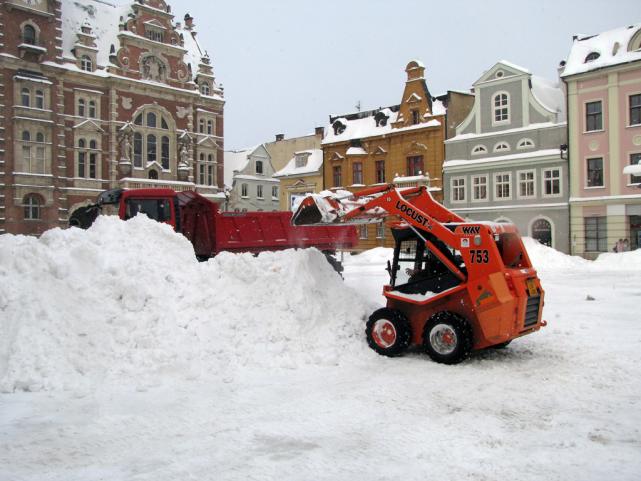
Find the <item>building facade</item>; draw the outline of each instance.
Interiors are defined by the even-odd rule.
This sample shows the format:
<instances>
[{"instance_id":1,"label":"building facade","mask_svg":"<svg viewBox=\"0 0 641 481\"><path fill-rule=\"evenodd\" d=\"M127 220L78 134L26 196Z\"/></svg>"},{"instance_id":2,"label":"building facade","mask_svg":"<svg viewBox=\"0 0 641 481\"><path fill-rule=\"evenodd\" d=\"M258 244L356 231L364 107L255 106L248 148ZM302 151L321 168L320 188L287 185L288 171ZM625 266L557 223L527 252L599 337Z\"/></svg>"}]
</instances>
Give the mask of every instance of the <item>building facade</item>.
<instances>
[{"instance_id":1,"label":"building facade","mask_svg":"<svg viewBox=\"0 0 641 481\"><path fill-rule=\"evenodd\" d=\"M563 90L558 85L535 76L525 69L505 61L500 61L487 71L474 84L475 104L468 117L457 128L457 135L446 141L446 158L443 175L445 189L444 204L467 219L512 222L518 227L522 234L531 236L543 243L564 252L569 252L568 163L565 152L567 141Z\"/></svg>"},{"instance_id":2,"label":"building facade","mask_svg":"<svg viewBox=\"0 0 641 481\"><path fill-rule=\"evenodd\" d=\"M390 183L397 177L429 178L435 198L442 200L441 183L440 179L444 154L443 143L446 137L446 109L442 102L431 95L425 81L425 66L420 62L415 60L408 63L405 71L407 76L400 104L374 110L330 117L330 124L326 127L322 147L324 159L323 168L324 185L326 189L344 189L353 191L377 184ZM390 246L394 243L384 226L370 225L361 227L361 240L359 248L364 249L385 245Z\"/></svg>"},{"instance_id":3,"label":"building facade","mask_svg":"<svg viewBox=\"0 0 641 481\"><path fill-rule=\"evenodd\" d=\"M294 210L303 198L313 193L318 193L323 190L323 154L322 149L318 148L294 152L292 157L288 163L281 169L274 174L274 177L280 181L280 201L279 205L281 210Z\"/></svg>"},{"instance_id":4,"label":"building facade","mask_svg":"<svg viewBox=\"0 0 641 481\"><path fill-rule=\"evenodd\" d=\"M227 210L240 212L251 211L279 211L279 180L274 177L274 171L269 154L263 143L257 147L236 151L225 151L225 183L228 189L227 193L228 197Z\"/></svg>"},{"instance_id":5,"label":"building facade","mask_svg":"<svg viewBox=\"0 0 641 481\"><path fill-rule=\"evenodd\" d=\"M109 188L169 187L178 190L197 190L212 200L223 201L223 91L216 85L210 58L197 42L193 19L185 14L184 23L175 22L170 6L161 0L141 0L118 6L91 0L4 0L0 6L0 109L0 176L2 187L0 202L0 232L38 234L51 227L64 227L74 210L95 199L98 193Z\"/></svg>"},{"instance_id":6,"label":"building facade","mask_svg":"<svg viewBox=\"0 0 641 481\"><path fill-rule=\"evenodd\" d=\"M625 166L641 163L641 23L586 37L575 37L567 61L561 64L563 79L567 85L569 137L571 232L572 253L591 258L602 252L611 251L619 239L627 239L631 248L641 248L641 176L623 174Z\"/></svg>"}]
</instances>

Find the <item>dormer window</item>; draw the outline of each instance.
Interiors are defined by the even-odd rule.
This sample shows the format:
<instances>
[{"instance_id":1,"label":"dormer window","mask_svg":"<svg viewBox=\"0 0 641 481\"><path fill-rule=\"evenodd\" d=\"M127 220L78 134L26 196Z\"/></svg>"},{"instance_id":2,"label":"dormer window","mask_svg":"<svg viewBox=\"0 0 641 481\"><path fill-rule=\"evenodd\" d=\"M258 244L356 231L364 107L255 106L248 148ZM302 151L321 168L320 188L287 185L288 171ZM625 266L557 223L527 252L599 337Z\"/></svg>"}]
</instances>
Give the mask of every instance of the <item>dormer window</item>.
<instances>
[{"instance_id":1,"label":"dormer window","mask_svg":"<svg viewBox=\"0 0 641 481\"><path fill-rule=\"evenodd\" d=\"M35 28L31 25L28 24L23 27L22 34L22 39L23 43L31 45L36 45L36 32Z\"/></svg>"},{"instance_id":2,"label":"dormer window","mask_svg":"<svg viewBox=\"0 0 641 481\"><path fill-rule=\"evenodd\" d=\"M532 148L534 147L534 143L531 139L527 138L520 140L517 145L517 149L527 149Z\"/></svg>"},{"instance_id":3,"label":"dormer window","mask_svg":"<svg viewBox=\"0 0 641 481\"><path fill-rule=\"evenodd\" d=\"M307 155L302 154L298 154L295 158L295 164L296 168L301 168L306 166L307 162Z\"/></svg>"},{"instance_id":4,"label":"dormer window","mask_svg":"<svg viewBox=\"0 0 641 481\"><path fill-rule=\"evenodd\" d=\"M478 155L482 154L487 153L487 148L483 145L476 145L472 150L472 155Z\"/></svg>"},{"instance_id":5,"label":"dormer window","mask_svg":"<svg viewBox=\"0 0 641 481\"><path fill-rule=\"evenodd\" d=\"M336 135L340 135L345 131L346 127L343 123L337 120L333 124L333 128L335 136Z\"/></svg>"},{"instance_id":6,"label":"dormer window","mask_svg":"<svg viewBox=\"0 0 641 481\"><path fill-rule=\"evenodd\" d=\"M596 52L590 52L586 57L584 63L590 62L596 60L600 57L600 53Z\"/></svg>"},{"instance_id":7,"label":"dormer window","mask_svg":"<svg viewBox=\"0 0 641 481\"><path fill-rule=\"evenodd\" d=\"M420 115L418 110L413 110L411 111L412 119L412 125L417 125L420 121Z\"/></svg>"},{"instance_id":8,"label":"dormer window","mask_svg":"<svg viewBox=\"0 0 641 481\"><path fill-rule=\"evenodd\" d=\"M83 55L80 60L80 66L81 70L91 72L93 71L93 64L92 60L89 56L85 55Z\"/></svg>"},{"instance_id":9,"label":"dormer window","mask_svg":"<svg viewBox=\"0 0 641 481\"><path fill-rule=\"evenodd\" d=\"M387 125L387 122L389 117L384 113L380 111L376 113L374 117L376 124L377 127L383 127Z\"/></svg>"},{"instance_id":10,"label":"dormer window","mask_svg":"<svg viewBox=\"0 0 641 481\"><path fill-rule=\"evenodd\" d=\"M493 150L495 151L493 152L505 152L510 150L510 148L508 144L504 142L500 142L495 145Z\"/></svg>"},{"instance_id":11,"label":"dormer window","mask_svg":"<svg viewBox=\"0 0 641 481\"><path fill-rule=\"evenodd\" d=\"M259 160L256 160L255 162L256 174L263 174L263 161Z\"/></svg>"},{"instance_id":12,"label":"dormer window","mask_svg":"<svg viewBox=\"0 0 641 481\"><path fill-rule=\"evenodd\" d=\"M200 87L201 94L204 95L209 96L211 91L211 89L209 83L205 82L203 82Z\"/></svg>"},{"instance_id":13,"label":"dormer window","mask_svg":"<svg viewBox=\"0 0 641 481\"><path fill-rule=\"evenodd\" d=\"M147 25L145 32L145 36L150 40L162 43L164 42L164 34L162 30L151 28Z\"/></svg>"}]
</instances>

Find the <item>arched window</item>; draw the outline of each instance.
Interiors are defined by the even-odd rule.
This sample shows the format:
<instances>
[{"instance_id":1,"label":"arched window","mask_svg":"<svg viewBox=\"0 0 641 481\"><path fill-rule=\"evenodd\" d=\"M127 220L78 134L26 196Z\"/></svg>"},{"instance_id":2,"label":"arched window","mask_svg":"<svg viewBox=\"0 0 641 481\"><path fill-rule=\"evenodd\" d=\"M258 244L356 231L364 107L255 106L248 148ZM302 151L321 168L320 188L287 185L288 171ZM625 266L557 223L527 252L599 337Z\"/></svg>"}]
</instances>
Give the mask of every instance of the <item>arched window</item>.
<instances>
[{"instance_id":1,"label":"arched window","mask_svg":"<svg viewBox=\"0 0 641 481\"><path fill-rule=\"evenodd\" d=\"M141 114L138 114L134 120L134 124L137 125L142 126L143 115Z\"/></svg>"},{"instance_id":2,"label":"arched window","mask_svg":"<svg viewBox=\"0 0 641 481\"><path fill-rule=\"evenodd\" d=\"M83 117L85 116L85 100L81 98L78 101L78 116Z\"/></svg>"},{"instance_id":3,"label":"arched window","mask_svg":"<svg viewBox=\"0 0 641 481\"><path fill-rule=\"evenodd\" d=\"M88 106L88 116L91 118L95 118L97 117L96 112L96 103L94 100L90 100Z\"/></svg>"},{"instance_id":4,"label":"arched window","mask_svg":"<svg viewBox=\"0 0 641 481\"><path fill-rule=\"evenodd\" d=\"M170 169L169 152L170 148L169 137L165 136L162 136L161 143L161 164L163 169L168 170Z\"/></svg>"},{"instance_id":5,"label":"arched window","mask_svg":"<svg viewBox=\"0 0 641 481\"><path fill-rule=\"evenodd\" d=\"M29 194L24 197L23 201L24 211L24 216L25 220L41 220L41 211L43 203L41 197L35 194Z\"/></svg>"},{"instance_id":6,"label":"arched window","mask_svg":"<svg viewBox=\"0 0 641 481\"><path fill-rule=\"evenodd\" d=\"M158 180L158 173L155 169L151 169L148 174L148 178L152 180Z\"/></svg>"},{"instance_id":7,"label":"arched window","mask_svg":"<svg viewBox=\"0 0 641 481\"><path fill-rule=\"evenodd\" d=\"M586 57L584 63L590 62L596 60L600 57L600 53L596 52L590 52Z\"/></svg>"},{"instance_id":8,"label":"arched window","mask_svg":"<svg viewBox=\"0 0 641 481\"><path fill-rule=\"evenodd\" d=\"M143 148L143 138L141 133L137 132L134 135L133 155L134 167L142 168Z\"/></svg>"},{"instance_id":9,"label":"arched window","mask_svg":"<svg viewBox=\"0 0 641 481\"><path fill-rule=\"evenodd\" d=\"M22 106L26 107L30 107L30 90L26 87L21 90L21 102Z\"/></svg>"},{"instance_id":10,"label":"arched window","mask_svg":"<svg viewBox=\"0 0 641 481\"><path fill-rule=\"evenodd\" d=\"M505 152L510 150L510 149L509 145L505 142L498 142L494 147L493 151L496 152Z\"/></svg>"},{"instance_id":11,"label":"arched window","mask_svg":"<svg viewBox=\"0 0 641 481\"><path fill-rule=\"evenodd\" d=\"M161 128L163 129L167 129L169 128L167 122L164 117L161 117Z\"/></svg>"},{"instance_id":12,"label":"arched window","mask_svg":"<svg viewBox=\"0 0 641 481\"><path fill-rule=\"evenodd\" d=\"M498 93L493 97L494 115L494 123L505 122L509 122L509 98L507 93Z\"/></svg>"},{"instance_id":13,"label":"arched window","mask_svg":"<svg viewBox=\"0 0 641 481\"><path fill-rule=\"evenodd\" d=\"M517 145L517 149L525 149L532 148L534 147L534 143L531 139L527 138L524 138L519 141Z\"/></svg>"},{"instance_id":14,"label":"arched window","mask_svg":"<svg viewBox=\"0 0 641 481\"><path fill-rule=\"evenodd\" d=\"M23 27L22 34L22 39L23 43L33 45L37 44L36 43L36 32L35 28L31 25L28 24Z\"/></svg>"},{"instance_id":15,"label":"arched window","mask_svg":"<svg viewBox=\"0 0 641 481\"><path fill-rule=\"evenodd\" d=\"M35 97L35 108L39 109L43 109L45 108L44 101L44 92L41 90L36 90Z\"/></svg>"},{"instance_id":16,"label":"arched window","mask_svg":"<svg viewBox=\"0 0 641 481\"><path fill-rule=\"evenodd\" d=\"M157 158L156 150L157 142L156 136L152 134L147 134L147 163L156 162Z\"/></svg>"},{"instance_id":17,"label":"arched window","mask_svg":"<svg viewBox=\"0 0 641 481\"><path fill-rule=\"evenodd\" d=\"M36 135L36 142L43 143L45 142L45 138L43 133L42 132L38 132Z\"/></svg>"},{"instance_id":18,"label":"arched window","mask_svg":"<svg viewBox=\"0 0 641 481\"><path fill-rule=\"evenodd\" d=\"M31 136L30 132L25 130L25 131L22 132L22 140L27 142L31 140Z\"/></svg>"},{"instance_id":19,"label":"arched window","mask_svg":"<svg viewBox=\"0 0 641 481\"><path fill-rule=\"evenodd\" d=\"M155 113L153 112L148 112L147 115L147 127L150 127L155 128L157 124L157 118Z\"/></svg>"},{"instance_id":20,"label":"arched window","mask_svg":"<svg viewBox=\"0 0 641 481\"><path fill-rule=\"evenodd\" d=\"M553 248L553 230L550 221L545 218L538 218L531 223L530 230L530 235L536 240L542 244Z\"/></svg>"},{"instance_id":21,"label":"arched window","mask_svg":"<svg viewBox=\"0 0 641 481\"><path fill-rule=\"evenodd\" d=\"M81 70L86 71L92 72L93 70L93 64L92 60L89 56L85 55L83 55L80 60L80 66Z\"/></svg>"},{"instance_id":22,"label":"arched window","mask_svg":"<svg viewBox=\"0 0 641 481\"><path fill-rule=\"evenodd\" d=\"M85 178L87 171L87 161L86 140L84 139L78 139L78 149L77 176L80 178Z\"/></svg>"},{"instance_id":23,"label":"arched window","mask_svg":"<svg viewBox=\"0 0 641 481\"><path fill-rule=\"evenodd\" d=\"M472 155L479 155L485 153L487 153L487 148L483 145L476 145L472 150Z\"/></svg>"}]
</instances>

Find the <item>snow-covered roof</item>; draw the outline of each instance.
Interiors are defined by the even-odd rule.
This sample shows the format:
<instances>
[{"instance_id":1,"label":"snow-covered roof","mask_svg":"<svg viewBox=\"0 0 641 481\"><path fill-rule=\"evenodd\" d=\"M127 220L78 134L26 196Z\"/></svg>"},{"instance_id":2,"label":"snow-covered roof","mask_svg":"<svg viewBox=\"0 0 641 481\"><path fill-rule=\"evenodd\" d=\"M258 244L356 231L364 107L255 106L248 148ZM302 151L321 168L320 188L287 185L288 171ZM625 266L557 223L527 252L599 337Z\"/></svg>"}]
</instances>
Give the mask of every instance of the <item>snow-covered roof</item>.
<instances>
[{"instance_id":1,"label":"snow-covered roof","mask_svg":"<svg viewBox=\"0 0 641 481\"><path fill-rule=\"evenodd\" d=\"M577 36L574 40L561 77L573 75L615 65L641 60L641 49L629 51L632 47L630 43L634 36L641 28L641 22L633 25L618 28L590 36ZM591 54L595 57L598 53L598 58L586 62L586 58Z\"/></svg>"},{"instance_id":2,"label":"snow-covered roof","mask_svg":"<svg viewBox=\"0 0 641 481\"><path fill-rule=\"evenodd\" d=\"M257 146L255 146L250 148L241 150L231 151L224 151L224 183L228 186L232 187L233 175L234 171L242 171L247 165L249 161L249 156L256 150Z\"/></svg>"},{"instance_id":3,"label":"snow-covered roof","mask_svg":"<svg viewBox=\"0 0 641 481\"><path fill-rule=\"evenodd\" d=\"M130 35L136 35L131 32L120 32L119 27L121 19L125 20L132 11L133 0L121 5L114 5L101 0L62 0L61 16L62 28L62 54L65 59L74 59L72 51L78 40L77 35L83 25L90 25L98 51L96 60L98 66L106 67L110 64L109 57L112 43L117 51L119 47L118 35L122 33ZM185 54L184 63L191 64L193 75L197 73L199 64L205 52L200 46L191 31L186 29L182 26L175 31L183 35Z\"/></svg>"},{"instance_id":4,"label":"snow-covered roof","mask_svg":"<svg viewBox=\"0 0 641 481\"><path fill-rule=\"evenodd\" d=\"M319 173L323 163L323 151L320 149L312 149L296 152L284 168L275 173L272 177L279 177L305 175ZM307 155L307 160L305 165L301 167L296 167L296 158L301 155Z\"/></svg>"},{"instance_id":5,"label":"snow-covered roof","mask_svg":"<svg viewBox=\"0 0 641 481\"><path fill-rule=\"evenodd\" d=\"M346 127L343 132L336 134L332 124L325 127L325 137L322 142L323 145L332 143L345 141L353 139L361 139L378 136L395 132L399 132L413 130L430 127L440 126L441 122L435 118L418 124L400 128L392 128L391 124L396 121L397 113L390 111L391 115L385 125L376 125L376 121L374 116L370 116L352 120L347 120L344 118L337 119Z\"/></svg>"},{"instance_id":6,"label":"snow-covered roof","mask_svg":"<svg viewBox=\"0 0 641 481\"><path fill-rule=\"evenodd\" d=\"M537 76L531 75L532 92L537 101L551 112L560 112L559 121L565 120L565 97L562 90L558 84L547 79Z\"/></svg>"},{"instance_id":7,"label":"snow-covered roof","mask_svg":"<svg viewBox=\"0 0 641 481\"><path fill-rule=\"evenodd\" d=\"M529 131L539 129L558 127L564 126L566 122L553 123L555 122L544 122L542 123L533 123L523 127L516 128L492 132L487 132L478 134L474 133L461 134L446 140L445 139L445 144L465 140L488 137L493 137L497 136Z\"/></svg>"},{"instance_id":8,"label":"snow-covered roof","mask_svg":"<svg viewBox=\"0 0 641 481\"><path fill-rule=\"evenodd\" d=\"M510 62L506 60L501 60L497 63L500 63L504 65L513 69L519 70L525 73L532 73L527 69L514 63Z\"/></svg>"}]
</instances>

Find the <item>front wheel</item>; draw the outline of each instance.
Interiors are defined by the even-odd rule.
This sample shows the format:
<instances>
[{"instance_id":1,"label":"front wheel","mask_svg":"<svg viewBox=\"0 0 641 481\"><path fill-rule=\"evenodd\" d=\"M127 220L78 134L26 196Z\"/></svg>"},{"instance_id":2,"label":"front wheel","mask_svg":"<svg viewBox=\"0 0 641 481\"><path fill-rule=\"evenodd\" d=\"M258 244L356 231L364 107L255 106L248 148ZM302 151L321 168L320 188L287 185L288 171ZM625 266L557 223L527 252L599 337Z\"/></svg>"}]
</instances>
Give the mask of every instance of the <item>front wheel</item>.
<instances>
[{"instance_id":1,"label":"front wheel","mask_svg":"<svg viewBox=\"0 0 641 481\"><path fill-rule=\"evenodd\" d=\"M403 313L397 310L386 308L381 308L373 313L369 318L366 327L366 335L369 346L379 354L391 357L397 356L407 349L409 345L411 337L411 330L409 321Z\"/></svg>"},{"instance_id":2,"label":"front wheel","mask_svg":"<svg viewBox=\"0 0 641 481\"><path fill-rule=\"evenodd\" d=\"M472 331L468 322L461 315L446 311L435 313L428 321L425 326L423 334L423 339L425 348L428 354L434 361L445 364L455 364L460 362L469 357L472 347Z\"/></svg>"}]
</instances>

